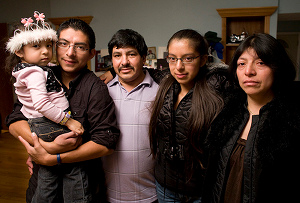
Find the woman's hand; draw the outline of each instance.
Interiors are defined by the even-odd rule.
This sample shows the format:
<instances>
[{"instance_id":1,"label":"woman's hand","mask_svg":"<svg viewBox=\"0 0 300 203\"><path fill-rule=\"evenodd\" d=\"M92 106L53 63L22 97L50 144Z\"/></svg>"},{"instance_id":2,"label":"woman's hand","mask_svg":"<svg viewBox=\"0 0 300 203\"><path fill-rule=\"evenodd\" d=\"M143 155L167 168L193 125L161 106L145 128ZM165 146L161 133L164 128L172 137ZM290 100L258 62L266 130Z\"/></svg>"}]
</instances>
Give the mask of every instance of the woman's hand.
<instances>
[{"instance_id":1,"label":"woman's hand","mask_svg":"<svg viewBox=\"0 0 300 203\"><path fill-rule=\"evenodd\" d=\"M56 155L52 155L47 152L41 145L39 142L39 140L35 133L32 133L33 146L32 146L24 139L20 136L18 137L21 142L25 147L28 153L32 160L33 161L38 164L50 166L56 165L57 164L57 160Z\"/></svg>"}]
</instances>

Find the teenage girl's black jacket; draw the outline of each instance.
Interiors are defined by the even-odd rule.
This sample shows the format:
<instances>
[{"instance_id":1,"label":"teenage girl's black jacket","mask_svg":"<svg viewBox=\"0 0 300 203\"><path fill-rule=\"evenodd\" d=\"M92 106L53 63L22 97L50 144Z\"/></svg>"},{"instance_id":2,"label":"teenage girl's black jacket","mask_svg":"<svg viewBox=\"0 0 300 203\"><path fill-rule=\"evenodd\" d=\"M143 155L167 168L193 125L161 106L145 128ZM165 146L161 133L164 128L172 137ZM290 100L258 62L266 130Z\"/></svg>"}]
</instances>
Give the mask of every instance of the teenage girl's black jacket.
<instances>
[{"instance_id":1,"label":"teenage girl's black jacket","mask_svg":"<svg viewBox=\"0 0 300 203\"><path fill-rule=\"evenodd\" d=\"M159 184L175 192L194 197L202 197L202 192L201 192L203 183L204 173L200 166L194 163L193 169L195 170L191 177L190 171L191 167L187 159L187 150L189 146L189 142L187 140L187 133L189 132L188 125L188 120L190 113L192 103L191 102L194 91L192 88L181 101L176 110L174 110L174 104L180 91L180 85L175 81L168 91L158 118L156 130L157 144L157 151L155 169L155 177ZM223 88L226 88L227 80L227 70L223 68L215 68L211 70L207 70L207 82L211 88L221 92Z\"/></svg>"},{"instance_id":2,"label":"teenage girl's black jacket","mask_svg":"<svg viewBox=\"0 0 300 203\"><path fill-rule=\"evenodd\" d=\"M292 202L299 201L299 190L300 172L299 161L300 153L299 149L300 137L300 104L299 93L300 89L289 88L282 93L280 93L270 102L263 107L260 111L257 131L254 136L248 137L245 150L244 163L244 174L242 202ZM207 139L207 143L210 149L209 164L206 176L202 201L205 203L210 202L223 202L224 183L226 178L228 162L234 146L249 118L249 113L246 107L246 96L244 92L239 93L229 94L224 109L214 121Z\"/></svg>"}]
</instances>

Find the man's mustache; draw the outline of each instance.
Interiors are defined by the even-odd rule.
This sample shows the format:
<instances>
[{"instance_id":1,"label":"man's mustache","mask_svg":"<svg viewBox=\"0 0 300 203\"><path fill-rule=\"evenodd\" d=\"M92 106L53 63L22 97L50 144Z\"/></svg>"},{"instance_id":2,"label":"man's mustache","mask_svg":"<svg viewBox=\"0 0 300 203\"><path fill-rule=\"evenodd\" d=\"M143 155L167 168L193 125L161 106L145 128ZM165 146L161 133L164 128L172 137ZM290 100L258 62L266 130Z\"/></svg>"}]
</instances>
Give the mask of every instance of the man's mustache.
<instances>
[{"instance_id":1,"label":"man's mustache","mask_svg":"<svg viewBox=\"0 0 300 203\"><path fill-rule=\"evenodd\" d=\"M118 68L119 73L122 69L130 69L134 70L134 67L133 67L129 65L127 66L122 66Z\"/></svg>"}]
</instances>

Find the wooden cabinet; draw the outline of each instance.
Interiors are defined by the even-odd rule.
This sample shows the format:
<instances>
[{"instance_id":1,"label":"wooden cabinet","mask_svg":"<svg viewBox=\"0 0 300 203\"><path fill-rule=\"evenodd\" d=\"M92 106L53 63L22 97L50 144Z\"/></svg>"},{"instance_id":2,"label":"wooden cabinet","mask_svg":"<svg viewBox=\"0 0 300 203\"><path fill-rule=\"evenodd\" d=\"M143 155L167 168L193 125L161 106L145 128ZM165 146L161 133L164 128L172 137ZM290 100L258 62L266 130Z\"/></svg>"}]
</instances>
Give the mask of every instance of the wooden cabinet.
<instances>
[{"instance_id":1,"label":"wooden cabinet","mask_svg":"<svg viewBox=\"0 0 300 203\"><path fill-rule=\"evenodd\" d=\"M270 33L270 16L276 11L277 7L275 6L273 7L263 7L241 8L235 8L217 9L217 13L218 12L222 19L222 39L221 43L224 45L223 56L223 61L228 64L231 60L234 53L239 44L230 42L229 37L233 34L239 35L243 32L247 32L249 36L256 33Z\"/></svg>"}]
</instances>

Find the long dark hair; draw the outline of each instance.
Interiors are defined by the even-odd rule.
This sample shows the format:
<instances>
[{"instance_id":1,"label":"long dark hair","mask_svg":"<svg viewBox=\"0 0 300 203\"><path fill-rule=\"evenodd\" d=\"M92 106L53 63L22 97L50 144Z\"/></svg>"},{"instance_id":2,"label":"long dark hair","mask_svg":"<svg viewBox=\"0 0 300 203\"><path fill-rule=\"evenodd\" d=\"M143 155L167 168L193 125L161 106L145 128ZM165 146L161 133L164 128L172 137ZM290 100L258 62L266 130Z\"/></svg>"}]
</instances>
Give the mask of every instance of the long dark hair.
<instances>
[{"instance_id":1,"label":"long dark hair","mask_svg":"<svg viewBox=\"0 0 300 203\"><path fill-rule=\"evenodd\" d=\"M235 86L239 87L238 80L236 74L237 66L237 62L239 58L246 50L250 48L254 49L260 59L268 66L272 69L274 76L274 82L272 88L273 92L276 93L281 90L286 88L295 78L296 74L296 70L294 65L292 61L286 52L282 44L276 39L270 35L262 33L258 33L248 37L240 44L235 53L230 64L229 70L231 78Z\"/></svg>"},{"instance_id":2,"label":"long dark hair","mask_svg":"<svg viewBox=\"0 0 300 203\"><path fill-rule=\"evenodd\" d=\"M188 124L189 132L186 133L190 146L188 150L187 157L190 160L194 160L191 163L192 165L196 159L202 168L204 167L201 158L203 152L202 145L204 137L212 122L223 106L223 100L207 83L206 77L207 69L206 65L198 68L200 68L198 75L196 76L192 99L192 105L189 117ZM156 97L152 105L152 111L149 130L151 150L154 157L157 155L157 147L158 133L156 132L156 128L160 111L164 103L164 99L171 86L176 80L171 74L162 80ZM189 29L177 31L170 39L167 47L169 50L169 46L172 40L189 39L194 48L202 57L208 54L208 44L206 41L197 31Z\"/></svg>"}]
</instances>

